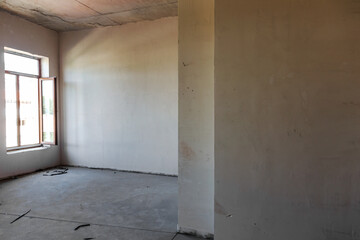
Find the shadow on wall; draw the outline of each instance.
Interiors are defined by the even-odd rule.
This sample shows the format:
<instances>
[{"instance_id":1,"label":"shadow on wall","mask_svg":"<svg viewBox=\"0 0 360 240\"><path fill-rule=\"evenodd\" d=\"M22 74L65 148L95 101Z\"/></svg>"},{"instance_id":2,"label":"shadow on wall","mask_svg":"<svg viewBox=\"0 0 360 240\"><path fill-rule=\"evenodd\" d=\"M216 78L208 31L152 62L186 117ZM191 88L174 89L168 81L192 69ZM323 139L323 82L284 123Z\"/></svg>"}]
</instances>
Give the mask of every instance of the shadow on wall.
<instances>
[{"instance_id":1,"label":"shadow on wall","mask_svg":"<svg viewBox=\"0 0 360 240\"><path fill-rule=\"evenodd\" d=\"M61 33L61 65L63 98L63 131L65 131L63 159L67 165L69 159L83 159L75 165L96 167L177 175L177 104L178 94L177 53L178 49L177 36L177 18L167 18L159 20L88 30Z\"/></svg>"}]
</instances>

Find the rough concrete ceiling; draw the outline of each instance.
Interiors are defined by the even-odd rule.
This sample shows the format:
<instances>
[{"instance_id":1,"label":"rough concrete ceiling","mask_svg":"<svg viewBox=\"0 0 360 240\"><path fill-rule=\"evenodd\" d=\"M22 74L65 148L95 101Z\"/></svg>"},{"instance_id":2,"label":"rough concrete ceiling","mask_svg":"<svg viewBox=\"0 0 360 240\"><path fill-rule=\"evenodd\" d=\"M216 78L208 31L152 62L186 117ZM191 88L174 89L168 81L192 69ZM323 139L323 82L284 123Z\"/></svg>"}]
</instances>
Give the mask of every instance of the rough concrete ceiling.
<instances>
[{"instance_id":1,"label":"rough concrete ceiling","mask_svg":"<svg viewBox=\"0 0 360 240\"><path fill-rule=\"evenodd\" d=\"M178 0L59 0L0 0L0 8L6 11L48 28L58 31L66 31L84 29L96 27L120 25L131 22L135 22L145 20L152 20L172 16L177 16Z\"/></svg>"}]
</instances>

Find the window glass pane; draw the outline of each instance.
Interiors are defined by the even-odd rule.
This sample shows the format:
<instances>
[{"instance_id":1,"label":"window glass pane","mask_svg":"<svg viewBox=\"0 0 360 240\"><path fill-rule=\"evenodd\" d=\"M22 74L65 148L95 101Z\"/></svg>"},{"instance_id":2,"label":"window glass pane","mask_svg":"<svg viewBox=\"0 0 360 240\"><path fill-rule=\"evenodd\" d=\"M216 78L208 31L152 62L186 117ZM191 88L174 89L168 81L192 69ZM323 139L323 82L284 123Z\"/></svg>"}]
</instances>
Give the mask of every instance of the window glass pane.
<instances>
[{"instance_id":1,"label":"window glass pane","mask_svg":"<svg viewBox=\"0 0 360 240\"><path fill-rule=\"evenodd\" d=\"M35 59L29 58L8 53L4 53L5 66L5 70L12 71L29 74L35 75L39 75L39 61Z\"/></svg>"},{"instance_id":2,"label":"window glass pane","mask_svg":"<svg viewBox=\"0 0 360 240\"><path fill-rule=\"evenodd\" d=\"M55 103L54 94L54 80L43 80L42 83L42 99L43 127L43 142L51 143L55 143L55 116L54 101Z\"/></svg>"},{"instance_id":3,"label":"window glass pane","mask_svg":"<svg viewBox=\"0 0 360 240\"><path fill-rule=\"evenodd\" d=\"M20 140L22 146L26 145L37 144L39 143L39 114L38 109L38 79L34 78L24 77L20 76L19 81L20 105Z\"/></svg>"},{"instance_id":4,"label":"window glass pane","mask_svg":"<svg viewBox=\"0 0 360 240\"><path fill-rule=\"evenodd\" d=\"M17 116L16 89L16 76L14 75L5 74L5 93L6 111L5 109L6 117L6 147L13 147L17 146L17 134L18 136L17 127Z\"/></svg>"}]
</instances>

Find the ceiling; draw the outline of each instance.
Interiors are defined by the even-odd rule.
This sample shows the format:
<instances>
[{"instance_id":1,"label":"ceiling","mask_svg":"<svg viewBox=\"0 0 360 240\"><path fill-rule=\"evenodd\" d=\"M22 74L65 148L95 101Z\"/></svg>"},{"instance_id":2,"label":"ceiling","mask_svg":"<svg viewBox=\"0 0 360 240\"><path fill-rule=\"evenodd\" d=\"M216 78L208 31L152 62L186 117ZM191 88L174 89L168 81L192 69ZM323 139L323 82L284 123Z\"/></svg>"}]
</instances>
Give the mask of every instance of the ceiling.
<instances>
[{"instance_id":1,"label":"ceiling","mask_svg":"<svg viewBox=\"0 0 360 240\"><path fill-rule=\"evenodd\" d=\"M24 18L30 21L51 29L58 31L67 31L84 29L98 27L119 25L131 22L135 22L145 20L154 20L164 17L177 16L178 8L178 0L54 0L0 0L0 8L6 11Z\"/></svg>"}]
</instances>

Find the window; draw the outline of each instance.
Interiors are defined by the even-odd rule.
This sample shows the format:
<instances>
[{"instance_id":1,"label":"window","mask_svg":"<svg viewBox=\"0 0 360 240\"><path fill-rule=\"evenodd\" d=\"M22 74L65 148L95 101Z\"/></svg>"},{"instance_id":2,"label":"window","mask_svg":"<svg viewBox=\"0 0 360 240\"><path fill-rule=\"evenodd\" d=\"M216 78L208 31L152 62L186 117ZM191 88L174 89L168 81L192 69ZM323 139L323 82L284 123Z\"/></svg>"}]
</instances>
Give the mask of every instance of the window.
<instances>
[{"instance_id":1,"label":"window","mask_svg":"<svg viewBox=\"0 0 360 240\"><path fill-rule=\"evenodd\" d=\"M6 147L10 150L22 148L39 146L42 144L56 144L56 78L41 78L41 58L5 50L4 56L5 68L5 98L6 104L5 108L6 116Z\"/></svg>"}]
</instances>

